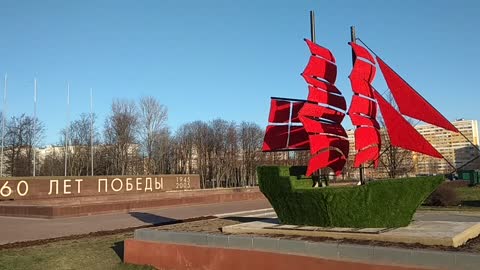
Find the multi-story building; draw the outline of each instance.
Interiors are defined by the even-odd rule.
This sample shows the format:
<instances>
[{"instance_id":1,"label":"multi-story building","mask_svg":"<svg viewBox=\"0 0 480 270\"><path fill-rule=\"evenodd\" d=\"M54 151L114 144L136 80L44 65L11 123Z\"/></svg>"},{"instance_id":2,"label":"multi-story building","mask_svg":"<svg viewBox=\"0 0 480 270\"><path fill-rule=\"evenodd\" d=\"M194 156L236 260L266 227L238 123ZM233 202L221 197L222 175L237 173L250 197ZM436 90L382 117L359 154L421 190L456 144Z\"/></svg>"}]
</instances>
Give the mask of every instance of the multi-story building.
<instances>
[{"instance_id":1,"label":"multi-story building","mask_svg":"<svg viewBox=\"0 0 480 270\"><path fill-rule=\"evenodd\" d=\"M433 158L431 157L419 154L415 154L416 164L416 170L417 174L423 174L446 173L453 171L453 167L458 168L475 158L479 153L472 144L478 147L479 143L478 124L477 120L469 120L459 119L451 123L462 133L457 133L445 130L432 125L421 125L416 127L417 131L431 143L443 156L447 160ZM470 163L467 167L472 168L479 167L480 158L478 162Z\"/></svg>"},{"instance_id":2,"label":"multi-story building","mask_svg":"<svg viewBox=\"0 0 480 270\"><path fill-rule=\"evenodd\" d=\"M460 119L451 123L462 133L456 133L431 125L420 125L415 127L417 131L433 145L446 159L439 159L405 150L395 148L395 152L389 151L388 137L384 130L381 130L382 138L382 147L379 167L375 170L372 165L366 164L364 170L366 178L381 178L394 176L402 176L424 174L440 174L452 172L454 168L459 168L466 164L469 164L462 169L480 169L480 157L471 162L479 153L472 144L478 147L479 143L478 123L477 120L468 120ZM350 143L350 154L345 171L348 177L359 178L359 170L354 169L347 167L353 165L354 157L356 153L354 139L354 130L348 130L347 133Z\"/></svg>"}]
</instances>

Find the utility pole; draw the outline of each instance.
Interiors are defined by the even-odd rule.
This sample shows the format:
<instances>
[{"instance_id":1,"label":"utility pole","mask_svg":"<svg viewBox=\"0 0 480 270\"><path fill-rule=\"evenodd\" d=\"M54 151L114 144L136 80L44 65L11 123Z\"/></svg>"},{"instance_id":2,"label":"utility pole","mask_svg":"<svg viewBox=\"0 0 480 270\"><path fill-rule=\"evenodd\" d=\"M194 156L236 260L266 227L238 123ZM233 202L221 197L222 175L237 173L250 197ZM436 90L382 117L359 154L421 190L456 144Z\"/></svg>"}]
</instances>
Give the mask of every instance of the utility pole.
<instances>
[{"instance_id":1,"label":"utility pole","mask_svg":"<svg viewBox=\"0 0 480 270\"><path fill-rule=\"evenodd\" d=\"M2 119L1 144L0 163L0 177L3 177L3 173L4 153L4 142L5 132L6 110L7 87L7 73L5 73L4 82L4 86L3 105Z\"/></svg>"},{"instance_id":2,"label":"utility pole","mask_svg":"<svg viewBox=\"0 0 480 270\"><path fill-rule=\"evenodd\" d=\"M34 79L34 107L33 126L32 138L33 158L33 176L36 176L36 151L35 147L36 133L36 127L37 107L37 81L35 77Z\"/></svg>"},{"instance_id":3,"label":"utility pole","mask_svg":"<svg viewBox=\"0 0 480 270\"><path fill-rule=\"evenodd\" d=\"M68 82L67 83L67 101L66 120L65 139L65 159L64 163L65 167L65 176L67 176L68 155L68 145L70 121L70 86Z\"/></svg>"},{"instance_id":4,"label":"utility pole","mask_svg":"<svg viewBox=\"0 0 480 270\"><path fill-rule=\"evenodd\" d=\"M94 174L94 161L93 156L94 158L93 145L93 133L94 129L93 126L94 122L93 107L93 90L94 89L90 88L90 138L91 156L91 176L95 175Z\"/></svg>"}]
</instances>

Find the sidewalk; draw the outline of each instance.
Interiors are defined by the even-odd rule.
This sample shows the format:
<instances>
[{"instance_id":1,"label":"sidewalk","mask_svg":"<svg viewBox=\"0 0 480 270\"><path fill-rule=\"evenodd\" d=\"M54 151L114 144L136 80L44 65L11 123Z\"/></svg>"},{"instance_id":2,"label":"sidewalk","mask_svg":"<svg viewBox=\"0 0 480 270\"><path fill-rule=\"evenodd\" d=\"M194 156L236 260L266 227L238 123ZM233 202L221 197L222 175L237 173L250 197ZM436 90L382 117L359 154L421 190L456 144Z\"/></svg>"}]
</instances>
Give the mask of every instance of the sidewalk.
<instances>
[{"instance_id":1,"label":"sidewalk","mask_svg":"<svg viewBox=\"0 0 480 270\"><path fill-rule=\"evenodd\" d=\"M267 200L259 200L237 201L233 202L209 204L172 206L150 209L140 209L126 213L118 213L89 216L52 219L29 218L15 217L0 217L0 245L9 243L53 238L95 232L129 228L162 223L178 219L182 219L220 214L234 212L262 209L271 207Z\"/></svg>"}]
</instances>

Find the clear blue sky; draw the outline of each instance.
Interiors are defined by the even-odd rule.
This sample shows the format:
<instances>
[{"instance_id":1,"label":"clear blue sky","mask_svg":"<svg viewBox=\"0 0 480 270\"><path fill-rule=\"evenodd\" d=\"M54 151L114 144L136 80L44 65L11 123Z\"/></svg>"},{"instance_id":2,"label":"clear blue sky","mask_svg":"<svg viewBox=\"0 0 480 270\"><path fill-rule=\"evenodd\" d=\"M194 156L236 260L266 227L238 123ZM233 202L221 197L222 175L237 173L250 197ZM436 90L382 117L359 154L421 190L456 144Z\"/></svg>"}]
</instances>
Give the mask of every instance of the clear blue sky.
<instances>
[{"instance_id":1,"label":"clear blue sky","mask_svg":"<svg viewBox=\"0 0 480 270\"><path fill-rule=\"evenodd\" d=\"M89 88L94 88L94 109L99 118L97 125L101 129L113 99L136 99L145 95L152 95L169 108L168 124L174 130L183 123L198 120L210 120L220 117L227 120L252 121L264 126L267 122L270 96L306 98L308 88L300 75L308 60L309 52L302 39L309 36L309 10L316 10L317 42L331 49L337 58L339 69L337 84L349 102L352 93L347 77L351 67L351 55L348 43L350 26L355 24L358 36L363 40L450 120L457 118L480 119L479 69L480 55L480 1L415 0L375 1L261 1L218 0L188 1L126 1L122 0L98 1L45 1L0 0L0 73L9 75L8 115L33 112L33 77L38 78L38 116L45 124L47 131L44 143L58 142L60 128L65 126L66 80L71 84L71 119L76 119L83 112L89 112ZM382 92L387 89L380 75L373 84ZM344 120L345 127L351 126L349 118Z\"/></svg>"}]
</instances>

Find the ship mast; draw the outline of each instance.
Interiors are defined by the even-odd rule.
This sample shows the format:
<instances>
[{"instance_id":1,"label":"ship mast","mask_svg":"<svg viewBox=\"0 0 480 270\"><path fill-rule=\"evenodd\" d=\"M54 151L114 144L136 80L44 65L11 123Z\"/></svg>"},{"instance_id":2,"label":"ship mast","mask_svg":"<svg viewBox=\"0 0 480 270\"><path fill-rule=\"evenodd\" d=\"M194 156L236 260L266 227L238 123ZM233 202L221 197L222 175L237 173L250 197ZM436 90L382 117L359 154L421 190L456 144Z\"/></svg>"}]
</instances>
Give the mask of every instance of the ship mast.
<instances>
[{"instance_id":1,"label":"ship mast","mask_svg":"<svg viewBox=\"0 0 480 270\"><path fill-rule=\"evenodd\" d=\"M316 39L315 20L315 14L313 10L311 10L310 13L310 23L311 41L314 43L316 43ZM322 171L321 169L315 172L314 172L312 176L313 184L314 187L323 186L321 179ZM318 179L315 181L314 177ZM328 183L326 180L326 185L328 185Z\"/></svg>"},{"instance_id":2,"label":"ship mast","mask_svg":"<svg viewBox=\"0 0 480 270\"><path fill-rule=\"evenodd\" d=\"M311 41L315 43L316 43L315 34L315 15L313 10L311 10L310 13L310 21L311 37Z\"/></svg>"},{"instance_id":3,"label":"ship mast","mask_svg":"<svg viewBox=\"0 0 480 270\"><path fill-rule=\"evenodd\" d=\"M364 167L362 163L359 168L360 184L363 185L365 184L364 175ZM355 26L352 26L350 27L351 43L356 43L356 35ZM352 65L354 65L355 64L356 56L354 51L352 47Z\"/></svg>"}]
</instances>

